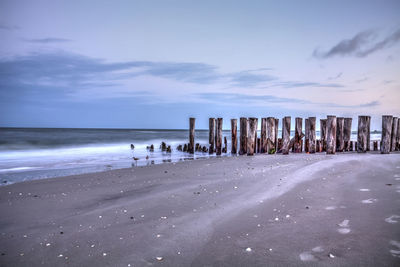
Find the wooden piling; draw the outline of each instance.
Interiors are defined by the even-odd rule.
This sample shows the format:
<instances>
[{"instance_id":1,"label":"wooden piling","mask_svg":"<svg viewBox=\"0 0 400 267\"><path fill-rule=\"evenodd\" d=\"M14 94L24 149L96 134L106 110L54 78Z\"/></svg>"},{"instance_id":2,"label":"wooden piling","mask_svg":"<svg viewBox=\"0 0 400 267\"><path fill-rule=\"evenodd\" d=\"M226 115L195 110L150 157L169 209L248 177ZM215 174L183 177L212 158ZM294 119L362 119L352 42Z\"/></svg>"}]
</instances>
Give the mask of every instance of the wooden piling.
<instances>
[{"instance_id":1,"label":"wooden piling","mask_svg":"<svg viewBox=\"0 0 400 267\"><path fill-rule=\"evenodd\" d=\"M227 138L228 137L224 136L224 144L223 153L227 153Z\"/></svg>"},{"instance_id":2,"label":"wooden piling","mask_svg":"<svg viewBox=\"0 0 400 267\"><path fill-rule=\"evenodd\" d=\"M254 142L255 142L254 153L258 153L259 149L258 151L259 145L257 136L258 124L258 118L256 118L255 127Z\"/></svg>"},{"instance_id":3,"label":"wooden piling","mask_svg":"<svg viewBox=\"0 0 400 267\"><path fill-rule=\"evenodd\" d=\"M319 139L317 139L316 142L316 152L322 152L321 140Z\"/></svg>"},{"instance_id":4,"label":"wooden piling","mask_svg":"<svg viewBox=\"0 0 400 267\"><path fill-rule=\"evenodd\" d=\"M397 141L397 139L398 119L397 117L393 117L392 127L391 138L391 147L390 151L396 151Z\"/></svg>"},{"instance_id":5,"label":"wooden piling","mask_svg":"<svg viewBox=\"0 0 400 267\"><path fill-rule=\"evenodd\" d=\"M397 142L396 142L397 144L396 151L399 151L400 149L400 119L398 120L397 135Z\"/></svg>"},{"instance_id":6,"label":"wooden piling","mask_svg":"<svg viewBox=\"0 0 400 267\"><path fill-rule=\"evenodd\" d=\"M215 141L216 151L216 155L221 155L222 153L222 132L223 118L217 118L216 123L216 134Z\"/></svg>"},{"instance_id":7,"label":"wooden piling","mask_svg":"<svg viewBox=\"0 0 400 267\"><path fill-rule=\"evenodd\" d=\"M231 119L231 153L232 155L236 155L237 153L237 119Z\"/></svg>"},{"instance_id":8,"label":"wooden piling","mask_svg":"<svg viewBox=\"0 0 400 267\"><path fill-rule=\"evenodd\" d=\"M257 122L257 118L249 118L248 121L248 129L247 148L247 155L250 156L254 155L256 147L256 136Z\"/></svg>"},{"instance_id":9,"label":"wooden piling","mask_svg":"<svg viewBox=\"0 0 400 267\"><path fill-rule=\"evenodd\" d=\"M240 117L240 147L239 154L242 155L246 154L247 152L247 140L248 132L247 123L247 118Z\"/></svg>"},{"instance_id":10,"label":"wooden piling","mask_svg":"<svg viewBox=\"0 0 400 267\"><path fill-rule=\"evenodd\" d=\"M278 139L278 135L279 119L277 118L275 118L275 150L276 152L280 149L278 147L279 145Z\"/></svg>"},{"instance_id":11,"label":"wooden piling","mask_svg":"<svg viewBox=\"0 0 400 267\"><path fill-rule=\"evenodd\" d=\"M260 148L260 153L266 153L268 151L267 148L268 143L267 140L267 118L261 118L261 130L260 137L261 141Z\"/></svg>"},{"instance_id":12,"label":"wooden piling","mask_svg":"<svg viewBox=\"0 0 400 267\"><path fill-rule=\"evenodd\" d=\"M293 152L296 153L301 153L302 151L302 139L304 135L302 131L302 118L296 117L295 120L295 134L293 148Z\"/></svg>"},{"instance_id":13,"label":"wooden piling","mask_svg":"<svg viewBox=\"0 0 400 267\"><path fill-rule=\"evenodd\" d=\"M195 131L195 118L190 118L189 121L190 126L189 137L189 153L194 154L194 147Z\"/></svg>"},{"instance_id":14,"label":"wooden piling","mask_svg":"<svg viewBox=\"0 0 400 267\"><path fill-rule=\"evenodd\" d=\"M386 154L390 153L391 145L391 135L393 120L393 116L389 115L385 115L383 116L382 117L382 127L381 146L381 152L382 154Z\"/></svg>"},{"instance_id":15,"label":"wooden piling","mask_svg":"<svg viewBox=\"0 0 400 267\"><path fill-rule=\"evenodd\" d=\"M344 150L344 118L342 117L337 117L337 123L336 130L337 128L336 137L336 151L339 152L343 152Z\"/></svg>"},{"instance_id":16,"label":"wooden piling","mask_svg":"<svg viewBox=\"0 0 400 267\"><path fill-rule=\"evenodd\" d=\"M308 118L309 124L309 153L315 153L316 151L316 117L310 117Z\"/></svg>"},{"instance_id":17,"label":"wooden piling","mask_svg":"<svg viewBox=\"0 0 400 267\"><path fill-rule=\"evenodd\" d=\"M351 134L352 118L344 118L344 133L343 137L344 141L344 151L350 151L350 144Z\"/></svg>"},{"instance_id":18,"label":"wooden piling","mask_svg":"<svg viewBox=\"0 0 400 267\"><path fill-rule=\"evenodd\" d=\"M209 145L210 143L209 150L209 154L213 154L215 150L215 133L216 123L215 118L209 118Z\"/></svg>"},{"instance_id":19,"label":"wooden piling","mask_svg":"<svg viewBox=\"0 0 400 267\"><path fill-rule=\"evenodd\" d=\"M378 151L378 141L373 141L373 151Z\"/></svg>"},{"instance_id":20,"label":"wooden piling","mask_svg":"<svg viewBox=\"0 0 400 267\"><path fill-rule=\"evenodd\" d=\"M369 122L369 116L358 116L358 125L357 142L356 151L360 153L365 153L368 149L369 151L369 126L368 128Z\"/></svg>"},{"instance_id":21,"label":"wooden piling","mask_svg":"<svg viewBox=\"0 0 400 267\"><path fill-rule=\"evenodd\" d=\"M304 149L305 153L309 153L309 143L310 127L309 120L307 117L305 120L305 140L304 144L305 142Z\"/></svg>"},{"instance_id":22,"label":"wooden piling","mask_svg":"<svg viewBox=\"0 0 400 267\"><path fill-rule=\"evenodd\" d=\"M336 116L327 116L326 129L326 153L329 154L335 154L336 150Z\"/></svg>"},{"instance_id":23,"label":"wooden piling","mask_svg":"<svg viewBox=\"0 0 400 267\"><path fill-rule=\"evenodd\" d=\"M320 119L320 138L321 142L322 150L321 152L325 152L326 150L326 121L328 120L324 119Z\"/></svg>"},{"instance_id":24,"label":"wooden piling","mask_svg":"<svg viewBox=\"0 0 400 267\"><path fill-rule=\"evenodd\" d=\"M349 150L349 151L353 151L353 141L350 141Z\"/></svg>"},{"instance_id":25,"label":"wooden piling","mask_svg":"<svg viewBox=\"0 0 400 267\"><path fill-rule=\"evenodd\" d=\"M257 142L257 147L256 151L257 153L261 153L261 138L256 138Z\"/></svg>"},{"instance_id":26,"label":"wooden piling","mask_svg":"<svg viewBox=\"0 0 400 267\"><path fill-rule=\"evenodd\" d=\"M277 130L276 132L277 127L276 123L276 119L272 117L268 117L266 120L266 132L267 146L266 151L268 154L272 154L276 153L277 149L277 134L276 136Z\"/></svg>"},{"instance_id":27,"label":"wooden piling","mask_svg":"<svg viewBox=\"0 0 400 267\"><path fill-rule=\"evenodd\" d=\"M291 119L291 117L289 116L287 116L283 118L282 123L282 154L286 155L289 154L290 138Z\"/></svg>"},{"instance_id":28,"label":"wooden piling","mask_svg":"<svg viewBox=\"0 0 400 267\"><path fill-rule=\"evenodd\" d=\"M371 146L370 137L370 127L371 117L369 116L367 116L367 151L370 151L370 144Z\"/></svg>"}]
</instances>

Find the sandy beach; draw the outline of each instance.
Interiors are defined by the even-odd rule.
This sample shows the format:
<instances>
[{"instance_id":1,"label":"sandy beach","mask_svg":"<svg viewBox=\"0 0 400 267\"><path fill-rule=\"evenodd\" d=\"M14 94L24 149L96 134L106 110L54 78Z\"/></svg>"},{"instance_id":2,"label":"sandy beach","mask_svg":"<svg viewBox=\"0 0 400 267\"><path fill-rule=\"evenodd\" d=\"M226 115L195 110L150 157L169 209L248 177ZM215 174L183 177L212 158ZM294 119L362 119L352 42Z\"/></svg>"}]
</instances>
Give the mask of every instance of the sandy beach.
<instances>
[{"instance_id":1,"label":"sandy beach","mask_svg":"<svg viewBox=\"0 0 400 267\"><path fill-rule=\"evenodd\" d=\"M265 155L216 158L116 170L105 172L25 182L0 187L0 266L362 266L400 266L400 154L383 155L371 152L367 154L347 153L335 155L315 154Z\"/></svg>"}]
</instances>

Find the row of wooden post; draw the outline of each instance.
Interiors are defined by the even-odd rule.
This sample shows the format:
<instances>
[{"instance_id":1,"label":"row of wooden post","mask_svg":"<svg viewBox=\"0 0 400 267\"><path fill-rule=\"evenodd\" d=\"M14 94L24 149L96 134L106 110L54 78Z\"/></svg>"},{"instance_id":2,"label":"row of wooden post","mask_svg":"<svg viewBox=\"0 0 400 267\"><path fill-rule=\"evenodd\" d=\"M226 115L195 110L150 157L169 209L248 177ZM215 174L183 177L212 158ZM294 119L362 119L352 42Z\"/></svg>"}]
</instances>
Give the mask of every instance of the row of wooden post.
<instances>
[{"instance_id":1,"label":"row of wooden post","mask_svg":"<svg viewBox=\"0 0 400 267\"><path fill-rule=\"evenodd\" d=\"M240 118L240 135L239 139L240 143L238 151L237 124L237 119L231 119L231 154L250 155L257 153L265 153L272 154L280 152L285 155L289 153L290 149L294 153L301 153L303 150L303 136L304 138L304 151L307 153L326 152L328 154L335 154L336 152L353 151L353 142L349 140L351 136L352 118L347 118L332 116L320 120L320 139L316 140L316 117L310 117L305 119L305 133L302 132L303 118L295 118L295 134L293 139L290 139L291 117L287 116L282 119L282 138L278 138L278 129L279 119L271 117L261 119L261 136L257 139L258 118ZM382 133L380 149L383 154L388 153L391 151L399 150L400 140L400 126L399 119L390 115L384 115L382 118ZM225 148L222 148L222 130L223 118L209 118L209 153L220 155L224 152L227 153L227 141L225 136L224 140ZM356 152L366 152L370 150L370 128L371 116L358 116L358 125L357 140L355 147ZM195 122L195 118L190 118L190 126L188 152L194 153ZM374 142L374 150L377 150L377 143Z\"/></svg>"}]
</instances>

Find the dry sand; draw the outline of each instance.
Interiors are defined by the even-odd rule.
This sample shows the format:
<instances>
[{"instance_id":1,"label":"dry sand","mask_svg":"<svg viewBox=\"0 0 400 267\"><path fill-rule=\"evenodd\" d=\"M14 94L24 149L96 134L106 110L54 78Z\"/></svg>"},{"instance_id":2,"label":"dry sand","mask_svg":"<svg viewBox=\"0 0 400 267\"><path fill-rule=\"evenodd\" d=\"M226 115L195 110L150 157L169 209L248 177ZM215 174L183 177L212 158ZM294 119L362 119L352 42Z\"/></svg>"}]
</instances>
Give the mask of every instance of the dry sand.
<instances>
[{"instance_id":1,"label":"dry sand","mask_svg":"<svg viewBox=\"0 0 400 267\"><path fill-rule=\"evenodd\" d=\"M337 155L316 154L264 155L209 159L117 170L106 172L26 182L0 187L0 266L219 266L400 266L400 154L383 155L350 153Z\"/></svg>"}]
</instances>

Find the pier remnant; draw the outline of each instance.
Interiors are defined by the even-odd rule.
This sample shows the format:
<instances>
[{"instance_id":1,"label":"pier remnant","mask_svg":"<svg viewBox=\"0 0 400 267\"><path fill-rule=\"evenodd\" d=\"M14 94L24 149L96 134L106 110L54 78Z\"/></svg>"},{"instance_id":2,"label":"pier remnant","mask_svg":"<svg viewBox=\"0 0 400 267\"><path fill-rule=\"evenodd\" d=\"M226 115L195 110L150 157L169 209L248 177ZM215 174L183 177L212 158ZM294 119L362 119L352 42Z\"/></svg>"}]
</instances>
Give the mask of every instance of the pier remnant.
<instances>
[{"instance_id":1,"label":"pier remnant","mask_svg":"<svg viewBox=\"0 0 400 267\"><path fill-rule=\"evenodd\" d=\"M216 151L216 155L221 155L222 153L222 134L223 118L217 118L216 123L216 136L215 141Z\"/></svg>"},{"instance_id":2,"label":"pier remnant","mask_svg":"<svg viewBox=\"0 0 400 267\"><path fill-rule=\"evenodd\" d=\"M247 123L248 125L247 118L241 117L240 120L240 147L239 154L242 155L246 154L247 152L247 140L248 130Z\"/></svg>"},{"instance_id":3,"label":"pier remnant","mask_svg":"<svg viewBox=\"0 0 400 267\"><path fill-rule=\"evenodd\" d=\"M295 120L295 134L293 148L293 152L296 153L301 153L302 151L302 139L304 135L302 131L302 118L296 117Z\"/></svg>"},{"instance_id":4,"label":"pier remnant","mask_svg":"<svg viewBox=\"0 0 400 267\"><path fill-rule=\"evenodd\" d=\"M391 147L390 151L396 151L397 142L397 138L398 132L397 134L398 128L398 117L393 117L392 127L391 138Z\"/></svg>"},{"instance_id":5,"label":"pier remnant","mask_svg":"<svg viewBox=\"0 0 400 267\"><path fill-rule=\"evenodd\" d=\"M237 153L237 119L231 119L231 153L232 155L236 155Z\"/></svg>"},{"instance_id":6,"label":"pier remnant","mask_svg":"<svg viewBox=\"0 0 400 267\"><path fill-rule=\"evenodd\" d=\"M393 120L393 116L389 115L385 115L383 116L382 117L382 127L381 146L381 153L384 154L388 154L390 153L391 145L391 136Z\"/></svg>"},{"instance_id":7,"label":"pier remnant","mask_svg":"<svg viewBox=\"0 0 400 267\"><path fill-rule=\"evenodd\" d=\"M336 150L336 116L329 115L328 117L327 115L326 130L326 153L329 154L335 154Z\"/></svg>"},{"instance_id":8,"label":"pier remnant","mask_svg":"<svg viewBox=\"0 0 400 267\"><path fill-rule=\"evenodd\" d=\"M327 119L320 119L320 138L321 142L322 150L321 152L325 152L326 150L326 125Z\"/></svg>"},{"instance_id":9,"label":"pier remnant","mask_svg":"<svg viewBox=\"0 0 400 267\"><path fill-rule=\"evenodd\" d=\"M286 155L289 154L290 138L291 119L291 117L289 116L287 116L283 118L282 125L282 154Z\"/></svg>"},{"instance_id":10,"label":"pier remnant","mask_svg":"<svg viewBox=\"0 0 400 267\"><path fill-rule=\"evenodd\" d=\"M309 153L315 153L316 151L316 117L310 117L308 118L309 126Z\"/></svg>"},{"instance_id":11,"label":"pier remnant","mask_svg":"<svg viewBox=\"0 0 400 267\"><path fill-rule=\"evenodd\" d=\"M275 154L277 150L277 130L276 119L272 117L268 117L266 120L266 131L267 147L266 152L269 154Z\"/></svg>"},{"instance_id":12,"label":"pier remnant","mask_svg":"<svg viewBox=\"0 0 400 267\"><path fill-rule=\"evenodd\" d=\"M254 154L256 150L256 137L257 125L258 119L256 118L249 118L248 121L248 129L247 148L247 155L250 156L254 155Z\"/></svg>"},{"instance_id":13,"label":"pier remnant","mask_svg":"<svg viewBox=\"0 0 400 267\"><path fill-rule=\"evenodd\" d=\"M209 145L210 143L209 150L209 154L213 154L215 150L215 133L216 123L215 118L209 118Z\"/></svg>"},{"instance_id":14,"label":"pier remnant","mask_svg":"<svg viewBox=\"0 0 400 267\"><path fill-rule=\"evenodd\" d=\"M362 153L364 153L369 150L369 139L370 131L369 127L370 123L370 117L368 116L358 116L358 128L356 148L357 152Z\"/></svg>"},{"instance_id":15,"label":"pier remnant","mask_svg":"<svg viewBox=\"0 0 400 267\"><path fill-rule=\"evenodd\" d=\"M305 140L304 151L307 153L309 153L309 143L310 127L309 120L307 117L305 120Z\"/></svg>"},{"instance_id":16,"label":"pier remnant","mask_svg":"<svg viewBox=\"0 0 400 267\"><path fill-rule=\"evenodd\" d=\"M267 146L268 145L267 138L267 118L261 118L261 127L260 140L261 138L260 145L260 153L266 153L268 151Z\"/></svg>"},{"instance_id":17,"label":"pier remnant","mask_svg":"<svg viewBox=\"0 0 400 267\"><path fill-rule=\"evenodd\" d=\"M343 137L344 141L344 151L350 151L350 144L351 134L352 118L344 118L344 133Z\"/></svg>"},{"instance_id":18,"label":"pier remnant","mask_svg":"<svg viewBox=\"0 0 400 267\"><path fill-rule=\"evenodd\" d=\"M195 131L195 118L190 118L189 121L190 126L189 137L189 153L194 154L194 147Z\"/></svg>"},{"instance_id":19,"label":"pier remnant","mask_svg":"<svg viewBox=\"0 0 400 267\"><path fill-rule=\"evenodd\" d=\"M344 150L344 118L342 117L337 117L337 123L336 130L337 128L336 137L336 151L339 152L343 152Z\"/></svg>"}]
</instances>

